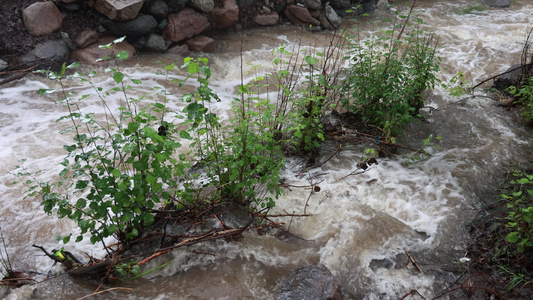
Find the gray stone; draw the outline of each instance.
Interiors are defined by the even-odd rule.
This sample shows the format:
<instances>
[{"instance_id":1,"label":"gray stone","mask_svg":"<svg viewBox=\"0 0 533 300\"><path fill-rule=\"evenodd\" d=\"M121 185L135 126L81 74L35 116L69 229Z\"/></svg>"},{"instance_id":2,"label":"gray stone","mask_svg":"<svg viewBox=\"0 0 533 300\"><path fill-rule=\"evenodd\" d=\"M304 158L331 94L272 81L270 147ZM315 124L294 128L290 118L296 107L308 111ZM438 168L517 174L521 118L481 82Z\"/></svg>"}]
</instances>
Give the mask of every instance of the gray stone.
<instances>
[{"instance_id":1,"label":"gray stone","mask_svg":"<svg viewBox=\"0 0 533 300\"><path fill-rule=\"evenodd\" d=\"M54 4L53 2L38 2L29 6L23 10L22 14L22 18L25 26L31 36L45 36L50 34L62 28L63 18L58 8Z\"/></svg>"},{"instance_id":2,"label":"gray stone","mask_svg":"<svg viewBox=\"0 0 533 300\"><path fill-rule=\"evenodd\" d=\"M342 19L340 18L336 12L331 6L327 5L326 5L325 9L325 13L324 13L326 18L334 28L338 28L341 24L342 23Z\"/></svg>"},{"instance_id":3,"label":"gray stone","mask_svg":"<svg viewBox=\"0 0 533 300\"><path fill-rule=\"evenodd\" d=\"M129 37L134 36L140 36L145 35L149 33L156 28L158 24L154 17L150 15L140 14L138 17L132 20L123 22L115 22L110 20L106 20L101 23L107 31L114 35L118 37L125 36Z\"/></svg>"},{"instance_id":4,"label":"gray stone","mask_svg":"<svg viewBox=\"0 0 533 300\"><path fill-rule=\"evenodd\" d=\"M335 278L328 268L321 264L309 266L293 271L286 282L282 286L279 299L286 300L326 300L341 299L341 294L339 290L339 287Z\"/></svg>"},{"instance_id":5,"label":"gray stone","mask_svg":"<svg viewBox=\"0 0 533 300\"><path fill-rule=\"evenodd\" d=\"M169 12L169 10L168 6L166 2L162 0L158 0L154 1L150 1L148 8L148 13L153 16L157 19L161 20L166 18Z\"/></svg>"},{"instance_id":6,"label":"gray stone","mask_svg":"<svg viewBox=\"0 0 533 300\"><path fill-rule=\"evenodd\" d=\"M155 33L150 33L146 39L144 47L145 50L156 52L164 52L168 49L169 44L162 36Z\"/></svg>"},{"instance_id":7,"label":"gray stone","mask_svg":"<svg viewBox=\"0 0 533 300\"><path fill-rule=\"evenodd\" d=\"M167 5L168 5L169 13L174 13L178 12L186 6L189 2L189 0L168 0Z\"/></svg>"},{"instance_id":8,"label":"gray stone","mask_svg":"<svg viewBox=\"0 0 533 300\"><path fill-rule=\"evenodd\" d=\"M31 66L36 66L39 68L45 68L56 69L60 66L65 62L66 62L69 56L69 50L66 44L63 40L54 40L38 44L33 50L25 54L20 57L22 61Z\"/></svg>"},{"instance_id":9,"label":"gray stone","mask_svg":"<svg viewBox=\"0 0 533 300\"><path fill-rule=\"evenodd\" d=\"M330 3L330 4L333 8L340 9L347 9L351 7L351 3L350 0L332 0L328 2Z\"/></svg>"},{"instance_id":10,"label":"gray stone","mask_svg":"<svg viewBox=\"0 0 533 300\"><path fill-rule=\"evenodd\" d=\"M322 8L322 4L321 0L304 0L303 2L305 6L306 7L311 10L319 10Z\"/></svg>"},{"instance_id":11,"label":"gray stone","mask_svg":"<svg viewBox=\"0 0 533 300\"><path fill-rule=\"evenodd\" d=\"M8 63L0 59L0 71L1 71L7 68L8 67Z\"/></svg>"},{"instance_id":12,"label":"gray stone","mask_svg":"<svg viewBox=\"0 0 533 300\"><path fill-rule=\"evenodd\" d=\"M125 21L133 19L136 17L143 5L144 0L97 0L95 7L96 10L111 20L116 21Z\"/></svg>"},{"instance_id":13,"label":"gray stone","mask_svg":"<svg viewBox=\"0 0 533 300\"><path fill-rule=\"evenodd\" d=\"M484 3L488 6L498 8L506 8L510 6L510 0L483 0Z\"/></svg>"},{"instance_id":14,"label":"gray stone","mask_svg":"<svg viewBox=\"0 0 533 300\"><path fill-rule=\"evenodd\" d=\"M214 0L191 0L191 6L192 6L202 12L209 14L214 10L215 5Z\"/></svg>"}]
</instances>

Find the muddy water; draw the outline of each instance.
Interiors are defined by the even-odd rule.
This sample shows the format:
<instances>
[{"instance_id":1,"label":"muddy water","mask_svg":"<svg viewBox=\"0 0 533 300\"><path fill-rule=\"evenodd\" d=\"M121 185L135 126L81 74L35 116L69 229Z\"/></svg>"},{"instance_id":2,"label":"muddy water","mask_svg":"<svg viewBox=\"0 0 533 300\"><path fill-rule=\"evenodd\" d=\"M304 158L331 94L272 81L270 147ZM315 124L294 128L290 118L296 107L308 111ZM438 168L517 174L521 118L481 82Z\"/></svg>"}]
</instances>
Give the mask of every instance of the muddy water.
<instances>
[{"instance_id":1,"label":"muddy water","mask_svg":"<svg viewBox=\"0 0 533 300\"><path fill-rule=\"evenodd\" d=\"M476 98L460 101L439 87L427 95L427 103L438 109L429 114L426 122L412 125L407 135L399 138L399 143L419 148L422 139L432 134L442 136L439 147L429 159L409 164L405 153L382 161L362 174L349 176L363 156L364 146L347 146L320 167L303 172L299 160L290 160L284 174L286 183L297 186L320 185L321 191L310 196L310 190L303 188L285 189L275 208L280 212L302 213L305 207L312 216L305 218L282 219L291 233L303 239L280 239L274 236L246 233L243 239L232 243L220 241L175 251L168 256L152 262L151 269L171 260L169 265L138 280L106 287L124 287L132 290L110 290L102 299L272 299L290 271L296 268L320 262L329 268L350 297L357 299L397 299L413 288L428 298L440 294L454 278L441 270L457 264L457 259L468 254L461 251L465 225L475 214L486 192L492 189L511 161L522 163L533 161L531 132L519 123L514 112L506 111L480 92ZM38 178L48 179L57 174L56 164L65 155L61 147L69 140L57 133L60 127L54 122L65 110L54 103L54 98L38 97L35 91L40 88L54 87L56 83L36 78L27 78L3 87L0 91L0 135L2 140L0 174L0 220L10 258L16 268L47 274L60 270L30 245L37 244L49 249L61 247L55 236L76 230L70 222L45 215L36 200L22 199L21 184L9 185L15 178L8 173L25 157L30 170L48 169ZM527 30L533 23L533 4L526 0L513 1L510 9L494 9L459 15L472 1L454 1L418 1L417 13L427 22L426 28L437 33L443 46L440 78L445 82L460 71L465 72L471 81L478 82L505 69L518 61ZM212 87L223 100L213 107L223 114L228 108L241 74L241 51L244 64L261 65L260 70L268 70L272 64L272 49L284 43L292 47L301 40L302 45L319 48L327 43L328 33L309 34L292 27L280 27L249 30L218 37L220 45L217 53L208 54L213 74ZM45 283L27 286L10 292L9 298L72 299L92 293L100 284L62 276ZM180 63L181 58L164 55L142 55L131 62L126 71L133 77L142 79L147 87L165 82L154 74L159 66L157 61ZM364 31L378 30L384 18L393 16L392 11L380 11L355 23ZM97 257L104 254L101 247L84 243L67 245L68 249L81 257L85 252ZM421 274L405 268L405 250L412 254L425 272ZM326 144L322 150L323 161L335 151L336 145ZM86 110L99 109L98 103L87 102ZM85 88L73 82L73 88L83 93ZM174 106L180 107L178 94Z\"/></svg>"}]
</instances>

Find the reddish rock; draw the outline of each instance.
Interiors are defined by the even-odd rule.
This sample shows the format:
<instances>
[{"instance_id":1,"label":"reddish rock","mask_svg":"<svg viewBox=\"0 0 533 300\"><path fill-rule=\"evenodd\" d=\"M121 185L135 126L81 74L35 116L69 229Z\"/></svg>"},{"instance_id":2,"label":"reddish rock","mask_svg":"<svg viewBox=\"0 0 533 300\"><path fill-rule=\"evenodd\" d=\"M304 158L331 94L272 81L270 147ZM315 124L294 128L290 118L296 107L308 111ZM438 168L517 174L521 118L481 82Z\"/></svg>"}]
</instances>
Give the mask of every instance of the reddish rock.
<instances>
[{"instance_id":1,"label":"reddish rock","mask_svg":"<svg viewBox=\"0 0 533 300\"><path fill-rule=\"evenodd\" d=\"M100 49L98 45L105 45L112 42L117 38L108 36L101 38L95 43L83 49L74 50L71 54L69 58L80 63L87 64L95 65L100 64L109 64L110 60L104 61L97 61L97 60L106 56L110 56L113 50L109 49ZM127 42L123 41L114 46L114 53L117 53L121 51L126 51L130 59L135 53L135 48Z\"/></svg>"},{"instance_id":2,"label":"reddish rock","mask_svg":"<svg viewBox=\"0 0 533 300\"><path fill-rule=\"evenodd\" d=\"M273 26L278 24L279 20L279 15L277 12L273 11L272 12L264 14L256 15L254 18L254 22L259 25L264 26Z\"/></svg>"},{"instance_id":3,"label":"reddish rock","mask_svg":"<svg viewBox=\"0 0 533 300\"><path fill-rule=\"evenodd\" d=\"M215 40L209 37L200 35L188 40L185 42L188 46L190 50L194 51L209 52L216 50L217 46Z\"/></svg>"},{"instance_id":4,"label":"reddish rock","mask_svg":"<svg viewBox=\"0 0 533 300\"><path fill-rule=\"evenodd\" d=\"M144 0L97 0L95 7L96 10L111 20L116 21L125 21L133 19L136 17L143 5Z\"/></svg>"},{"instance_id":5,"label":"reddish rock","mask_svg":"<svg viewBox=\"0 0 533 300\"><path fill-rule=\"evenodd\" d=\"M76 43L77 48L84 48L98 41L99 35L96 31L90 30L85 30L78 34L78 35L75 40L75 45Z\"/></svg>"},{"instance_id":6,"label":"reddish rock","mask_svg":"<svg viewBox=\"0 0 533 300\"><path fill-rule=\"evenodd\" d=\"M31 36L45 36L50 34L62 28L63 18L58 8L51 2L39 2L31 5L22 11L22 15L23 21L26 28Z\"/></svg>"},{"instance_id":7,"label":"reddish rock","mask_svg":"<svg viewBox=\"0 0 533 300\"><path fill-rule=\"evenodd\" d=\"M289 11L292 15L293 16L302 22L306 24L320 25L320 21L319 21L312 17L307 8L298 6L296 5L292 5L287 7L286 12Z\"/></svg>"},{"instance_id":8,"label":"reddish rock","mask_svg":"<svg viewBox=\"0 0 533 300\"><path fill-rule=\"evenodd\" d=\"M170 14L168 20L168 24L164 30L162 35L168 40L175 42L179 42L185 39L190 38L201 33L206 29L208 25L208 21L207 17L201 14L190 8L185 8L178 12L179 13Z\"/></svg>"},{"instance_id":9,"label":"reddish rock","mask_svg":"<svg viewBox=\"0 0 533 300\"><path fill-rule=\"evenodd\" d=\"M167 52L176 54L180 56L184 57L189 55L190 51L189 47L185 44L181 45L177 45L172 47L167 50Z\"/></svg>"},{"instance_id":10,"label":"reddish rock","mask_svg":"<svg viewBox=\"0 0 533 300\"><path fill-rule=\"evenodd\" d=\"M237 23L238 19L239 9L237 2L234 0L222 0L222 7L216 7L213 11L211 15L213 19L215 27L220 29L225 28L232 26Z\"/></svg>"}]
</instances>

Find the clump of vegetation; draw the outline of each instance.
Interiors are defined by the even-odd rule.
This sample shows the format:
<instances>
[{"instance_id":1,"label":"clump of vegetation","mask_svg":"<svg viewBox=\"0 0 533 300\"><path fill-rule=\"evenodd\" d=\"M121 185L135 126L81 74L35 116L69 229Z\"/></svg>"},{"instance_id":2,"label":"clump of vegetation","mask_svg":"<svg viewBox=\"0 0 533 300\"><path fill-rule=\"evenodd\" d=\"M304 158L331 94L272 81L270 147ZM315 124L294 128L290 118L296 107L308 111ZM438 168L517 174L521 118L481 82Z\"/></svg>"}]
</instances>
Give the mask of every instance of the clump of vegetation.
<instances>
[{"instance_id":1,"label":"clump of vegetation","mask_svg":"<svg viewBox=\"0 0 533 300\"><path fill-rule=\"evenodd\" d=\"M340 99L343 108L355 114L366 125L377 127L383 134L381 142L395 142L395 137L404 130L405 126L420 117L420 109L424 107L423 92L434 87L438 80L436 76L439 70L438 40L435 35L421 30L415 26L423 23L421 19L415 19L410 23L413 5L408 15L399 15L392 22L392 29L383 30L378 34L372 36L367 39L361 40L354 36L348 36L348 44L349 54L346 58L349 64L347 76L340 83L343 92ZM398 25L397 20L404 20Z\"/></svg>"}]
</instances>

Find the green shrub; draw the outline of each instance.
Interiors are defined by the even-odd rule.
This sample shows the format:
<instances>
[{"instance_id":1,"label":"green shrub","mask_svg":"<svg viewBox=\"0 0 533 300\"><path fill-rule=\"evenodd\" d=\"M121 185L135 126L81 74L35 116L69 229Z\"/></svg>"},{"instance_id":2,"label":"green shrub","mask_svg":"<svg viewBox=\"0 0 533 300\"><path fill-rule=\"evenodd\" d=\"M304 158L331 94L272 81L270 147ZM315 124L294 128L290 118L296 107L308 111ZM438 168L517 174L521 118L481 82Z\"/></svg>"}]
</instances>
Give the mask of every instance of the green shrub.
<instances>
[{"instance_id":1,"label":"green shrub","mask_svg":"<svg viewBox=\"0 0 533 300\"><path fill-rule=\"evenodd\" d=\"M528 77L525 82L522 83L518 88L514 86L511 86L506 90L517 99L517 103L521 105L521 113L522 117L524 117L526 121L533 121L533 77Z\"/></svg>"},{"instance_id":2,"label":"green shrub","mask_svg":"<svg viewBox=\"0 0 533 300\"><path fill-rule=\"evenodd\" d=\"M66 106L69 113L57 121L69 120L71 124L60 133L71 135L74 143L63 147L68 153L62 164L64 168L59 174L60 180L56 183L35 183L30 190L30 195L42 197L45 212L50 213L56 211L59 218L67 217L75 221L81 229L81 234L76 238L77 242L83 240L83 234L89 232L92 244L114 234L121 242L135 237L154 221L153 210L157 204L178 196L183 189L178 187L178 178L185 176L188 165L183 156L176 157L175 152L181 146L177 139L176 126L164 120L164 116L169 113L166 104L168 100L163 90L154 89L157 97L154 101L148 102L146 96L133 98L129 92L142 81L135 79L126 80L125 74L120 71L120 61L127 58L127 52L118 52L113 58L116 62L116 67L107 69L117 86L107 90L96 86L92 81L96 72L85 74L77 72L73 75L94 87L94 95L85 95L75 99L75 92L67 92L64 83L67 70L76 68L79 64L64 65L59 73L45 71L51 80L59 80L61 99L57 102ZM102 103L104 118L97 118L96 112L85 113L79 103L96 94ZM112 111L106 98L114 93L124 97L117 112ZM43 89L38 92L42 95L55 92L55 90ZM112 48L120 39L104 47ZM68 242L71 236L66 236L63 241Z\"/></svg>"},{"instance_id":3,"label":"green shrub","mask_svg":"<svg viewBox=\"0 0 533 300\"><path fill-rule=\"evenodd\" d=\"M507 207L509 210L507 218L508 221L507 226L512 230L506 237L507 241L517 245L518 251L522 253L525 249L533 247L533 174L528 174L520 170L515 170L512 174L513 179L510 181L511 191L501 195L507 202Z\"/></svg>"},{"instance_id":4,"label":"green shrub","mask_svg":"<svg viewBox=\"0 0 533 300\"><path fill-rule=\"evenodd\" d=\"M349 64L347 76L341 83L344 94L341 99L343 107L356 114L366 124L376 126L382 129L387 136L399 134L406 125L415 119L424 105L422 94L425 90L432 88L438 81L436 74L439 70L438 42L434 35L408 25L407 19L403 25L394 25L393 29L385 30L362 41L355 36L348 36L349 55L345 58ZM399 17L408 19L407 15ZM420 23L422 20L414 20Z\"/></svg>"}]
</instances>

